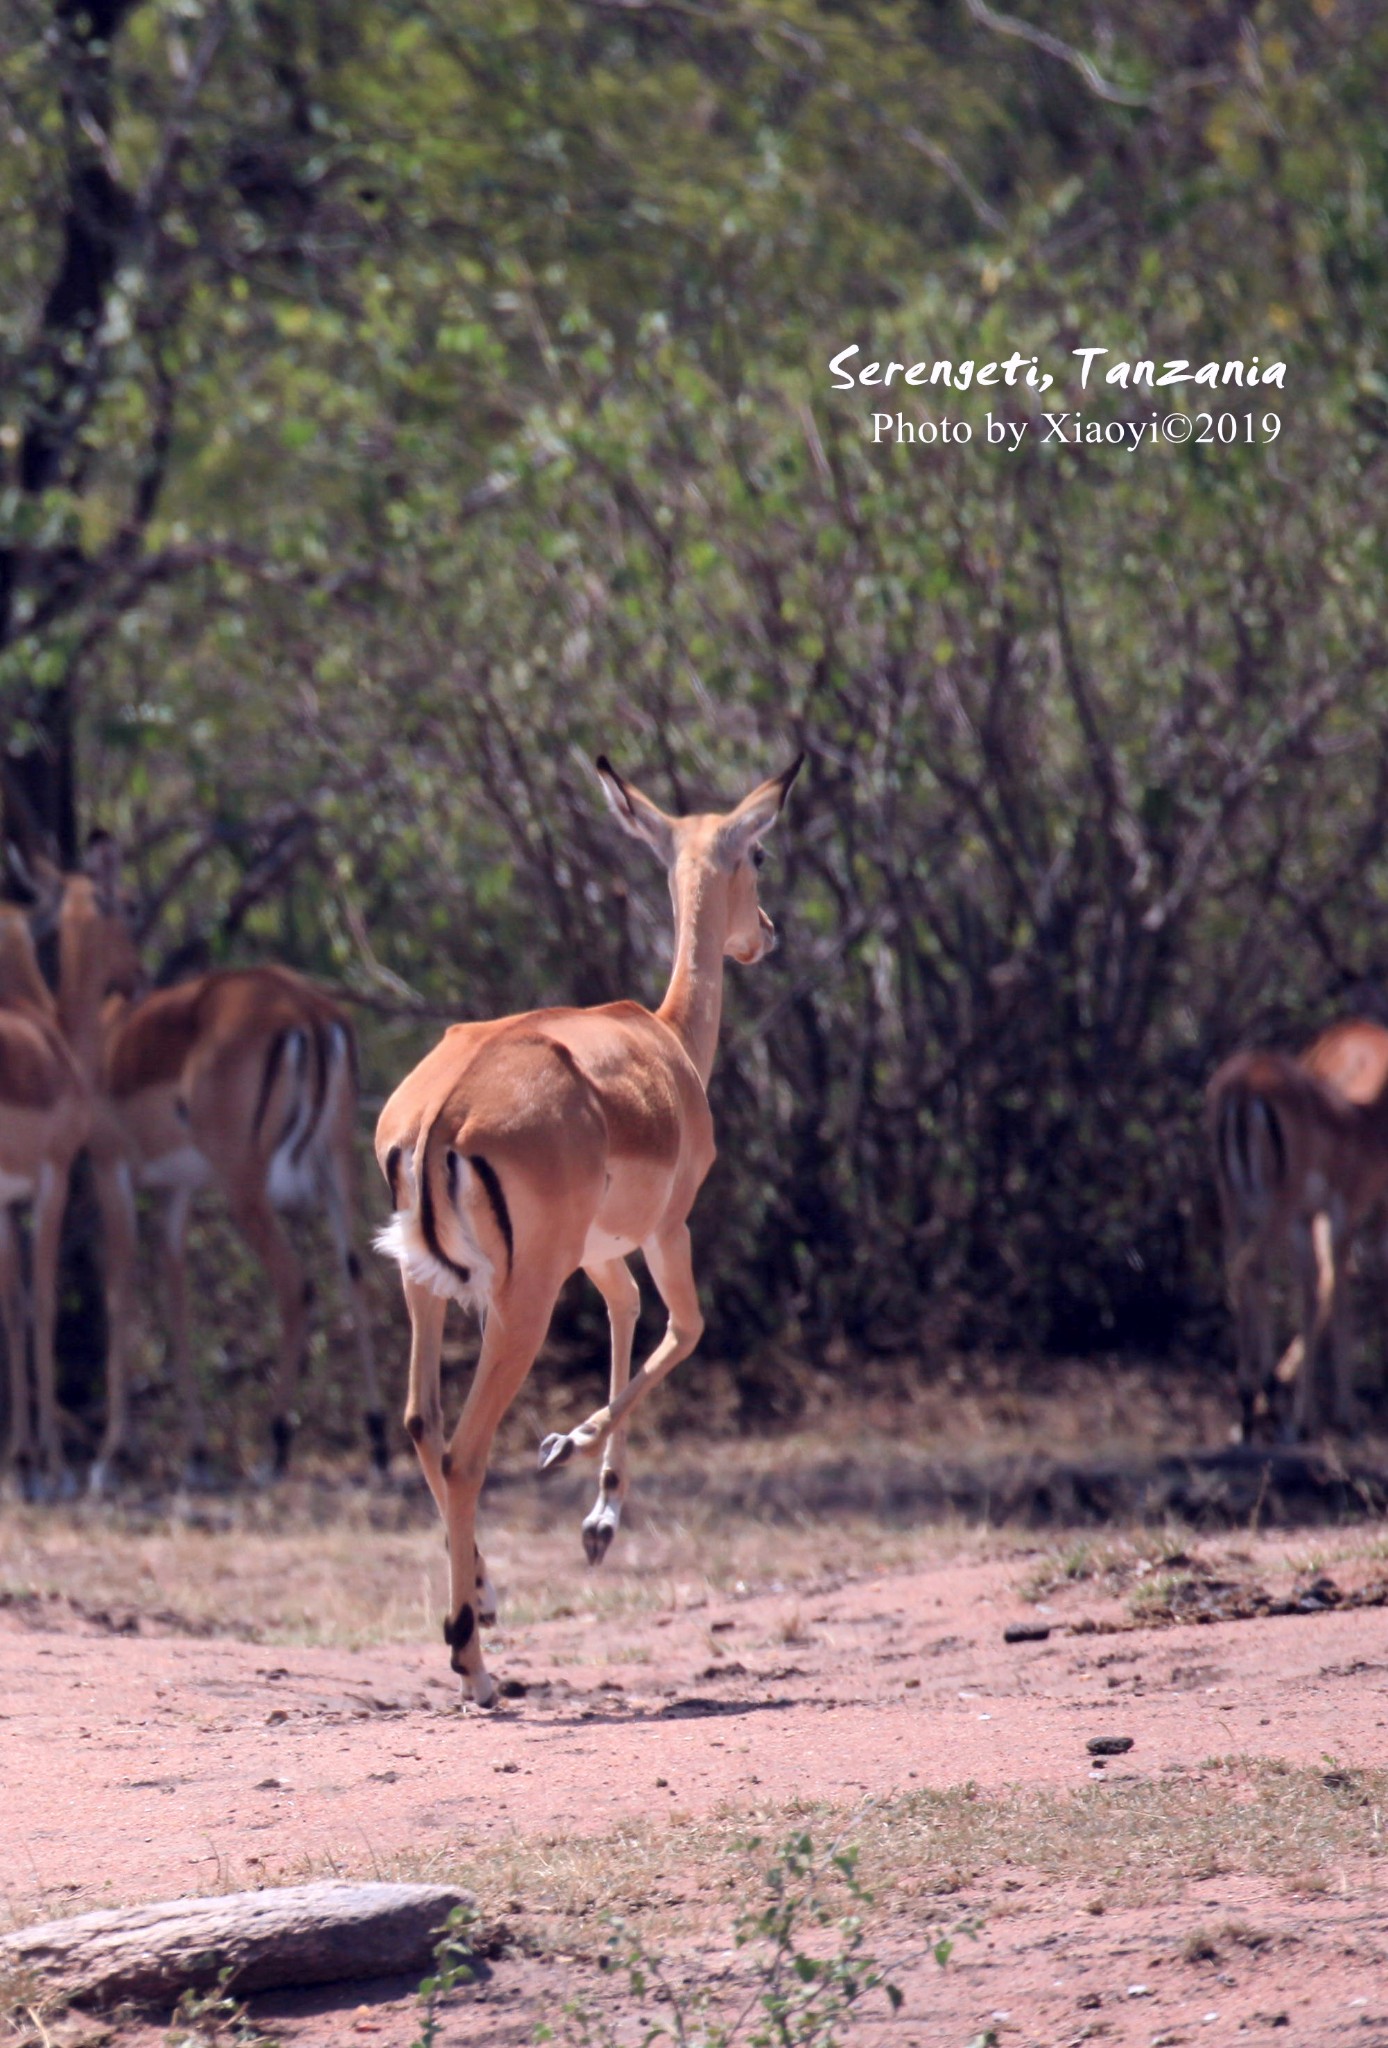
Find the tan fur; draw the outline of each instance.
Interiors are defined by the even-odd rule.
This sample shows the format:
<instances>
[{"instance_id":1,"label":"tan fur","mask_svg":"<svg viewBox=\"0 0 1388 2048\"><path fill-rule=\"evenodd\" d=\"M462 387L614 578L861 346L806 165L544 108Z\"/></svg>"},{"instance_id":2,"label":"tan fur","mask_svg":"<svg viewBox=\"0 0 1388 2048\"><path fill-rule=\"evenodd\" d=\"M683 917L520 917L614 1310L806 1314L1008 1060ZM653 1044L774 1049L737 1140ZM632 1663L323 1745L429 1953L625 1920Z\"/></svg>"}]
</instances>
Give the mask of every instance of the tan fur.
<instances>
[{"instance_id":1,"label":"tan fur","mask_svg":"<svg viewBox=\"0 0 1388 2048\"><path fill-rule=\"evenodd\" d=\"M1324 1033L1300 1060L1272 1052L1243 1053L1224 1063L1210 1084L1207 1107L1223 1226L1229 1291L1236 1318L1243 1434L1250 1431L1257 1395L1265 1398L1279 1374L1296 1378L1294 1422L1299 1435L1311 1434L1316 1420L1315 1364L1321 1340L1330 1330L1335 1364L1335 1422L1352 1428L1354 1419L1343 1271L1351 1237L1388 1188L1388 1096L1381 1091L1350 1100L1328 1077L1343 1070L1353 1086L1364 1089L1377 1064L1373 1025L1353 1024ZM1269 1296L1272 1268L1285 1247L1289 1247L1302 1295L1302 1333L1277 1370L1273 1367Z\"/></svg>"},{"instance_id":2,"label":"tan fur","mask_svg":"<svg viewBox=\"0 0 1388 2048\"><path fill-rule=\"evenodd\" d=\"M293 1399L309 1328L305 1274L276 1213L284 1207L325 1206L333 1229L356 1324L361 1374L378 1463L386 1458L378 1386L361 1275L354 1248L356 1088L351 1030L345 1012L313 984L282 966L217 971L106 1016L105 1083L93 1148L108 1251L108 1422L92 1482L100 1489L128 1435L128 1332L135 1239L134 1188L145 1186L163 1194L163 1275L175 1378L181 1399L189 1460L199 1467L206 1452L205 1420L191 1362L186 1299L186 1243L192 1201L201 1187L214 1185L225 1198L232 1222L267 1270L278 1306L281 1336L275 1386L275 1460L283 1466L293 1428Z\"/></svg>"},{"instance_id":3,"label":"tan fur","mask_svg":"<svg viewBox=\"0 0 1388 2048\"><path fill-rule=\"evenodd\" d=\"M1304 1068L1352 1102L1369 1103L1388 1087L1388 1029L1370 1020L1353 1018L1332 1023L1299 1057ZM1295 1335L1276 1365L1275 1378L1282 1384L1296 1383L1305 1349L1302 1334ZM1341 1315L1331 1314L1331 1334L1334 1344L1349 1343L1348 1310L1343 1303ZM1352 1373L1352 1360L1337 1357L1334 1368L1337 1385ZM1382 1208L1376 1207L1376 1226L1381 1238L1385 1229ZM1327 1254L1333 1284L1333 1245ZM1388 1259L1388 1245L1381 1255Z\"/></svg>"},{"instance_id":4,"label":"tan fur","mask_svg":"<svg viewBox=\"0 0 1388 2048\"><path fill-rule=\"evenodd\" d=\"M687 1217L715 1154L706 1089L718 1038L725 956L751 965L772 948L775 932L758 905L753 851L776 818L798 766L759 786L731 813L670 818L600 761L605 795L625 829L656 852L668 869L675 910L676 954L667 996L654 1013L629 1000L586 1009L559 1008L453 1028L390 1097L377 1124L376 1150L397 1210L382 1244L400 1263L412 1337L406 1424L448 1531L452 1602L446 1634L465 1695L489 1705L496 1693L482 1656L478 1629L492 1618L485 1571L475 1540L476 1507L495 1430L535 1360L563 1280L581 1265L607 1301L613 1339L609 1402L569 1433L545 1439L542 1470L578 1450L603 1453L598 1499L583 1527L589 1561L600 1560L618 1524L625 1479L625 1424L635 1404L695 1347L703 1327L692 1273ZM445 1440L440 1380L441 1337L449 1298L477 1305L485 1315L481 1355L461 1419ZM670 1314L666 1335L634 1377L629 1362L640 1297L625 1260L639 1246ZM510 1223L508 1242L493 1186Z\"/></svg>"},{"instance_id":5,"label":"tan fur","mask_svg":"<svg viewBox=\"0 0 1388 2048\"><path fill-rule=\"evenodd\" d=\"M48 886L58 908L60 980L56 1002L43 982L25 914L10 906L0 907L0 1238L0 1314L3 1318L9 1371L9 1418L5 1465L19 1474L21 1484L56 1488L63 1476L55 1390L54 1333L59 1245L71 1169L91 1130L101 1006L112 989L133 987L139 968L122 909L104 900L89 878L48 875ZM26 1317L20 1251L11 1205L22 1200L32 1204L31 1309ZM27 1365L30 1329L33 1355L32 1391Z\"/></svg>"}]
</instances>

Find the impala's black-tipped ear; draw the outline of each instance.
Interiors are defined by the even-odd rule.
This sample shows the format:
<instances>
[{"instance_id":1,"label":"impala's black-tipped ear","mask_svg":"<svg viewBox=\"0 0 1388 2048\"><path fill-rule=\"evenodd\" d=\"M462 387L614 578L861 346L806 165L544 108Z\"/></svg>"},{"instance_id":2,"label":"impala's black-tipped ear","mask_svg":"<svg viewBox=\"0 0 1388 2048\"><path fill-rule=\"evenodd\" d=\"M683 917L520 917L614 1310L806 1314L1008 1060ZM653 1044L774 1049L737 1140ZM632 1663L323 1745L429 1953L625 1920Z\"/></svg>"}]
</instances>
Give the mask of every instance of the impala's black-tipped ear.
<instances>
[{"instance_id":1,"label":"impala's black-tipped ear","mask_svg":"<svg viewBox=\"0 0 1388 2048\"><path fill-rule=\"evenodd\" d=\"M722 841L725 853L732 860L742 858L776 821L786 797L805 759L803 750L788 769L778 776L770 778L755 789L730 813L722 829Z\"/></svg>"},{"instance_id":2,"label":"impala's black-tipped ear","mask_svg":"<svg viewBox=\"0 0 1388 2048\"><path fill-rule=\"evenodd\" d=\"M618 774L604 753L597 757L595 765L609 805L626 831L650 847L668 865L673 856L674 842L674 821Z\"/></svg>"}]
</instances>

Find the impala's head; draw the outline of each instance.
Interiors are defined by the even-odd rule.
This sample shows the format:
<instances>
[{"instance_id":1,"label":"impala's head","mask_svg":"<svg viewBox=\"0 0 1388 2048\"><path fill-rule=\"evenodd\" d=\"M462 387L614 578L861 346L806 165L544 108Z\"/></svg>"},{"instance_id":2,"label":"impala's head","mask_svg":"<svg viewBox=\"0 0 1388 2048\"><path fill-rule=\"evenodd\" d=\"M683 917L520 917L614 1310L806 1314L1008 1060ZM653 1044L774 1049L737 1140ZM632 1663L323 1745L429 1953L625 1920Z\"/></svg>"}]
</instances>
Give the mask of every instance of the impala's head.
<instances>
[{"instance_id":1,"label":"impala's head","mask_svg":"<svg viewBox=\"0 0 1388 2048\"><path fill-rule=\"evenodd\" d=\"M730 812L670 816L618 775L604 755L596 763L608 803L627 832L646 843L665 864L676 899L682 877L703 890L711 886L725 891L725 954L744 965L756 964L772 950L776 942L775 928L758 903L757 872L764 857L760 842L776 820L805 756L801 753L785 772L760 784Z\"/></svg>"},{"instance_id":2,"label":"impala's head","mask_svg":"<svg viewBox=\"0 0 1388 2048\"><path fill-rule=\"evenodd\" d=\"M98 1007L113 993L130 996L142 985L142 968L134 938L132 906L122 885L119 843L104 831L94 831L87 842L81 872L61 877L57 916L61 984L81 992L83 1000Z\"/></svg>"}]
</instances>

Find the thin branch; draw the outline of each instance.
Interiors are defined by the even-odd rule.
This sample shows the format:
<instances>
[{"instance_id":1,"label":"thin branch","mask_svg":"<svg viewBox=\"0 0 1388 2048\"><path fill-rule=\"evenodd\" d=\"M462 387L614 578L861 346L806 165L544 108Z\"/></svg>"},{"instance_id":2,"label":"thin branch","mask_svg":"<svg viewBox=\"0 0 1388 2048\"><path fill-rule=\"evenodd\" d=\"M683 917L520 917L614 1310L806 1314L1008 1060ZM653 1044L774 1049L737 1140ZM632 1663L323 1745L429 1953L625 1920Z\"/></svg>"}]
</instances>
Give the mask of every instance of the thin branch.
<instances>
[{"instance_id":1,"label":"thin branch","mask_svg":"<svg viewBox=\"0 0 1388 2048\"><path fill-rule=\"evenodd\" d=\"M1006 218L984 198L949 151L927 137L917 127L909 126L899 130L902 139L941 171L970 206L981 224L992 232L1004 232L1008 224Z\"/></svg>"},{"instance_id":2,"label":"thin branch","mask_svg":"<svg viewBox=\"0 0 1388 2048\"><path fill-rule=\"evenodd\" d=\"M1049 32L1012 16L998 13L983 0L966 0L967 12L976 23L996 34L1024 41L1075 70L1094 94L1109 103L1136 108L1152 108L1156 103L1151 96L1118 86L1103 77L1092 59L1087 54Z\"/></svg>"}]
</instances>

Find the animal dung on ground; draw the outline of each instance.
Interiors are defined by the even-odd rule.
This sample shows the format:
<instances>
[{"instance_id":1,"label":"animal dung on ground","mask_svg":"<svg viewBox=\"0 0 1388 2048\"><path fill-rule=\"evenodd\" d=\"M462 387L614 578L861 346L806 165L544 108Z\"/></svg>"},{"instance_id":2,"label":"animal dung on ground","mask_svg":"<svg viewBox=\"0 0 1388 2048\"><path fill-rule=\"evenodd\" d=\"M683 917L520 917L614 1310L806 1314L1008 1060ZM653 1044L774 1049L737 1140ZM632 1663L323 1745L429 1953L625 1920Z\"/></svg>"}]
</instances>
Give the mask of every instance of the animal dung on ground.
<instances>
[{"instance_id":1,"label":"animal dung on ground","mask_svg":"<svg viewBox=\"0 0 1388 2048\"><path fill-rule=\"evenodd\" d=\"M214 1988L228 1969L227 1987L238 1994L371 1978L426 1969L451 1911L470 1902L466 1892L432 1884L323 1882L202 1898L183 1897L129 1909L105 1910L29 1927L0 1940L0 1967L33 1972L54 1983L73 2003L109 2006L126 2002L152 2004L174 2000L186 1989Z\"/></svg>"},{"instance_id":2,"label":"animal dung on ground","mask_svg":"<svg viewBox=\"0 0 1388 2048\"><path fill-rule=\"evenodd\" d=\"M1086 1746L1088 1754L1093 1757L1103 1757L1124 1755L1133 1748L1133 1738L1126 1736L1098 1736L1088 1740Z\"/></svg>"},{"instance_id":3,"label":"animal dung on ground","mask_svg":"<svg viewBox=\"0 0 1388 2048\"><path fill-rule=\"evenodd\" d=\"M1050 1625L1034 1623L1018 1623L1007 1626L1003 1631L1004 1644L1012 1644L1047 1640L1051 1632Z\"/></svg>"}]
</instances>

